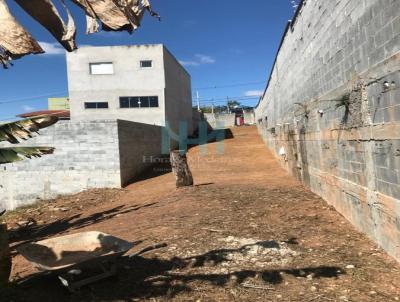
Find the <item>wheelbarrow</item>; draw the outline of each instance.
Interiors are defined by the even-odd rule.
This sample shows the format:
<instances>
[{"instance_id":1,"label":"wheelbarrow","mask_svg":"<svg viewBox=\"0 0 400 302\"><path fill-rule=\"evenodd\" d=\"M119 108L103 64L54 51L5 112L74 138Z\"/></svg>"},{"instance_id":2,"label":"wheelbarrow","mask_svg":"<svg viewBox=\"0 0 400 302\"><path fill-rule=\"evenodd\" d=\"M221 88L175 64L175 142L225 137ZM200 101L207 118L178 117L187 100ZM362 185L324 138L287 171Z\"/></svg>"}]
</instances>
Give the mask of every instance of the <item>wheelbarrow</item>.
<instances>
[{"instance_id":1,"label":"wheelbarrow","mask_svg":"<svg viewBox=\"0 0 400 302\"><path fill-rule=\"evenodd\" d=\"M53 274L57 275L63 285L67 287L69 291L74 292L84 286L112 276L116 274L116 260L123 255L134 246L134 244L108 234L93 231L69 235L26 244L16 248L20 254L34 265L37 269L45 274ZM83 271L96 269L97 268L98 273L85 277L81 276Z\"/></svg>"}]
</instances>

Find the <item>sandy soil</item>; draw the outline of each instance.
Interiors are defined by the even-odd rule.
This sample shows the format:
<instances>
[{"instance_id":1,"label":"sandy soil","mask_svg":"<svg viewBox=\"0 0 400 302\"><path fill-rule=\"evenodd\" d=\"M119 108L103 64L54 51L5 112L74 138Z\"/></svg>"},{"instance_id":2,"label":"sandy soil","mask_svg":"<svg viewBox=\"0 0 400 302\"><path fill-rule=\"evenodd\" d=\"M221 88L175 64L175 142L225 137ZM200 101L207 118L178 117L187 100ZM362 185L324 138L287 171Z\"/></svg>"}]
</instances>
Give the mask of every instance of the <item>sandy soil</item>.
<instances>
[{"instance_id":1,"label":"sandy soil","mask_svg":"<svg viewBox=\"0 0 400 302\"><path fill-rule=\"evenodd\" d=\"M174 189L174 176L166 171L157 175L152 172L123 190L96 190L41 203L7 215L14 252L13 261L12 286L0 296L5 301L311 301L400 301L400 266L365 236L359 233L340 215L324 201L304 187L280 168L257 134L255 126L231 129L233 137L224 141L224 154L219 154L216 142L192 148L188 154L196 185L190 188ZM102 231L136 243L133 252L153 244L166 243L167 247L133 258L119 258L117 276L83 288L79 292L71 294L64 288L56 277L37 275L31 264L14 251L17 246L29 240L35 240L89 230ZM23 285L16 283L34 276ZM166 167L156 167L160 171Z\"/></svg>"}]
</instances>

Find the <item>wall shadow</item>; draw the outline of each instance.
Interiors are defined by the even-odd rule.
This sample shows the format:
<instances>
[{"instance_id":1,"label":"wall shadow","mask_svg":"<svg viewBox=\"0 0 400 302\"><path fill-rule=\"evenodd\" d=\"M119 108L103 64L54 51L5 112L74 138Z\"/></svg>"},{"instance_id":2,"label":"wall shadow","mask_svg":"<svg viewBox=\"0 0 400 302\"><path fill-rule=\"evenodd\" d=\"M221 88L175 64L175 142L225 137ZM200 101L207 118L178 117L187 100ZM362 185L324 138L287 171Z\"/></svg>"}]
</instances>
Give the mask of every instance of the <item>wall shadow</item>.
<instances>
[{"instance_id":1,"label":"wall shadow","mask_svg":"<svg viewBox=\"0 0 400 302\"><path fill-rule=\"evenodd\" d=\"M198 146L204 145L209 143L213 143L218 141L222 141L227 140L235 138L231 129L227 128L228 129L215 129L208 132L208 135L206 139L201 139L198 135L189 137L190 142L191 141L196 141L196 143L187 144L189 149Z\"/></svg>"},{"instance_id":2,"label":"wall shadow","mask_svg":"<svg viewBox=\"0 0 400 302\"><path fill-rule=\"evenodd\" d=\"M155 178L172 172L172 168L170 162L169 156L167 155L163 155L153 159L157 162L151 164L142 172L138 175L129 180L127 184L123 187L126 187L135 183L149 179Z\"/></svg>"}]
</instances>

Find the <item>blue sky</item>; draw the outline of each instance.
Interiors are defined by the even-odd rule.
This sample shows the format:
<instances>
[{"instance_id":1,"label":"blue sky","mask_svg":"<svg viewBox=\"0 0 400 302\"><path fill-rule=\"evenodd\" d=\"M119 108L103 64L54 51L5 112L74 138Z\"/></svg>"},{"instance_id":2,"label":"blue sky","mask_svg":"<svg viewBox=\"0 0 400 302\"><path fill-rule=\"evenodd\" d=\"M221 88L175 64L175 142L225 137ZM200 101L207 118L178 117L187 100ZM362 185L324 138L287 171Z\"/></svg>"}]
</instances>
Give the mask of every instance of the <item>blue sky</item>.
<instances>
[{"instance_id":1,"label":"blue sky","mask_svg":"<svg viewBox=\"0 0 400 302\"><path fill-rule=\"evenodd\" d=\"M252 0L253 6L248 6L246 2L235 0L152 0L153 7L162 17L161 23L147 15L143 21L141 28L132 35L125 33L108 33L102 32L92 35L85 35L85 18L81 11L71 6L78 26L78 45L115 45L163 43L188 70L192 77L193 94L197 89L203 104L214 98L214 104L221 104L227 96L232 98L249 96L254 98L241 101L244 105L255 105L258 99L253 96L264 89L282 35L287 22L294 14L290 0ZM46 108L48 96L67 96L67 81L64 51L57 44L50 34L29 17L12 1L8 1L12 12L31 34L48 50L48 54L28 56L14 62L14 66L7 70L0 70L1 87L0 92L0 120L8 119L19 113Z\"/></svg>"}]
</instances>

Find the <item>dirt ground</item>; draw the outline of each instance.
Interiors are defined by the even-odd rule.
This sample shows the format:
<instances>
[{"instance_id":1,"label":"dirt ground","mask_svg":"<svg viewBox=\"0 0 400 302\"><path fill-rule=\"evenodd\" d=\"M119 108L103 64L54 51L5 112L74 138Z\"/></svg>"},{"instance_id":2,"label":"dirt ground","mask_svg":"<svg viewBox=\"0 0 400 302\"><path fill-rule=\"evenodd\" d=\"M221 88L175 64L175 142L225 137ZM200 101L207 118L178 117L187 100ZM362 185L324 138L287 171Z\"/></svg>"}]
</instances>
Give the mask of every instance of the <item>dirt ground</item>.
<instances>
[{"instance_id":1,"label":"dirt ground","mask_svg":"<svg viewBox=\"0 0 400 302\"><path fill-rule=\"evenodd\" d=\"M13 285L0 296L5 301L238 301L400 301L400 266L372 242L353 228L348 222L323 200L306 189L283 170L265 147L254 127L232 128L232 136L224 141L224 153L220 156L216 142L190 149L189 160L196 186L175 190L173 174L164 172L157 176L150 174L122 190L95 190L38 204L7 215L13 248ZM25 259L15 251L15 247L29 240L35 240L90 230L102 231L136 243L133 252L157 243L166 243L167 247L155 250L138 257L119 259L117 276L82 288L79 292L70 294L54 275L40 276ZM23 284L17 282L33 277ZM206 147L208 154L203 154Z\"/></svg>"}]
</instances>

